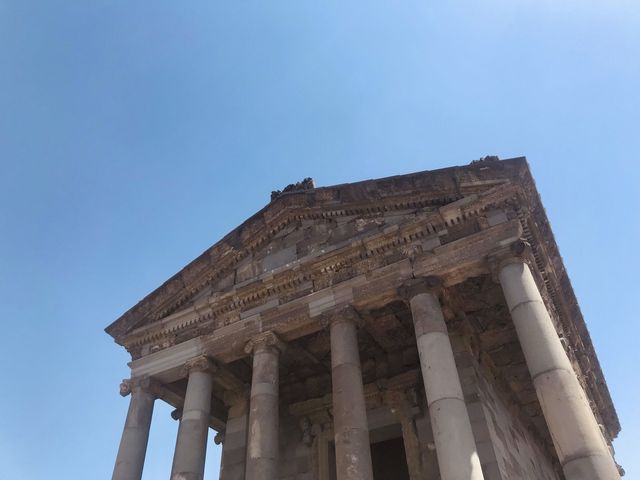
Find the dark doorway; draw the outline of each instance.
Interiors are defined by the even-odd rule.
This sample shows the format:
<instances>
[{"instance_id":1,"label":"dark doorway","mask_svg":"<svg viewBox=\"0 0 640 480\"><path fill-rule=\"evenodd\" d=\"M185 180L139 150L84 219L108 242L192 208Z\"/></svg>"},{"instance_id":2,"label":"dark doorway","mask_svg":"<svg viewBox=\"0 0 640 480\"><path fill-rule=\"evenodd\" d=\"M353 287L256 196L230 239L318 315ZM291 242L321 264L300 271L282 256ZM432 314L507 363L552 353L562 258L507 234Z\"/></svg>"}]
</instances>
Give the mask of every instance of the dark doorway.
<instances>
[{"instance_id":1,"label":"dark doorway","mask_svg":"<svg viewBox=\"0 0 640 480\"><path fill-rule=\"evenodd\" d=\"M373 474L374 480L409 480L409 475L403 439L400 437L372 444L371 447L371 452L373 468Z\"/></svg>"}]
</instances>

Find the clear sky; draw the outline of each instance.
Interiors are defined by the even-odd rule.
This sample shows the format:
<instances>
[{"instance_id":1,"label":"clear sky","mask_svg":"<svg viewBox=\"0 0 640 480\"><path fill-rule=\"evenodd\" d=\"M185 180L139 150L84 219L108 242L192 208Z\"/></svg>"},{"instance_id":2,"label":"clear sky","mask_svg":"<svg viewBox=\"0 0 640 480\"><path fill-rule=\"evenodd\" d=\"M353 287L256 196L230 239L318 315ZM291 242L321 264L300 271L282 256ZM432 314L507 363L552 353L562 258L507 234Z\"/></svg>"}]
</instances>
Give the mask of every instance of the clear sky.
<instances>
[{"instance_id":1,"label":"clear sky","mask_svg":"<svg viewBox=\"0 0 640 480\"><path fill-rule=\"evenodd\" d=\"M128 355L103 332L104 327L268 201L270 192L311 175L320 186L462 164L487 154L528 157L624 427L614 447L630 478L640 478L640 416L638 299L640 183L640 8L636 1L547 0L359 1L206 1L0 0L0 296L2 332L0 347L0 462L2 479L109 479L129 401L118 395L118 385L128 374ZM177 425L169 416L170 409L157 402L144 479L168 478ZM207 479L217 479L219 451L210 441Z\"/></svg>"}]
</instances>

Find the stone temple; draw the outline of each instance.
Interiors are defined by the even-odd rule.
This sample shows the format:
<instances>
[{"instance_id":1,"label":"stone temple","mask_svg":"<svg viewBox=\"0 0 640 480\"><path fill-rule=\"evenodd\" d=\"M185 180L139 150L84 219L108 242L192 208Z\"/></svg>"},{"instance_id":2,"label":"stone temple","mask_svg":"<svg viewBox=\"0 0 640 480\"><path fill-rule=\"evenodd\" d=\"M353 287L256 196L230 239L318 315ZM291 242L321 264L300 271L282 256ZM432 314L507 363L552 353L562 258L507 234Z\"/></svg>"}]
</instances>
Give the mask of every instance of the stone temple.
<instances>
[{"instance_id":1,"label":"stone temple","mask_svg":"<svg viewBox=\"0 0 640 480\"><path fill-rule=\"evenodd\" d=\"M209 429L215 430L214 441L222 445L221 480L562 480L614 480L624 473L614 460L611 443L621 428L588 332L526 160L486 157L469 165L327 187L315 187L311 178L273 193L270 203L183 268L105 330L131 354L131 378L121 384L121 394L130 394L130 404L112 479L140 480L155 400L171 403L179 425L170 479L202 480Z\"/></svg>"}]
</instances>

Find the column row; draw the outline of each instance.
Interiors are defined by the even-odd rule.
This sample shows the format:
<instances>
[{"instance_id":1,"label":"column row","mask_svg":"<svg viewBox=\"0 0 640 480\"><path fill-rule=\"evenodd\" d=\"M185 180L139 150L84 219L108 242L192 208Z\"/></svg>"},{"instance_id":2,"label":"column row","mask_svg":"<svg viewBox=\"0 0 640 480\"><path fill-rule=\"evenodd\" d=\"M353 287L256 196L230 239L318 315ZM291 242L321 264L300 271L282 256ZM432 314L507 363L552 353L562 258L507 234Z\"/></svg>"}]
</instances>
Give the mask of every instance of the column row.
<instances>
[{"instance_id":1,"label":"column row","mask_svg":"<svg viewBox=\"0 0 640 480\"><path fill-rule=\"evenodd\" d=\"M515 254L499 263L499 277L540 403L567 480L619 480L617 468L592 411L564 350L526 262ZM410 306L440 472L442 480L483 480L483 475L445 321L438 297L440 285L436 278L430 277L407 282L400 290ZM358 315L351 307L332 315L328 323L330 331L332 389L337 480L372 480L373 476L365 400L357 337ZM252 355L253 367L247 437L246 480L276 480L278 472L279 388L279 357L285 346L273 332L265 332L246 344L246 353ZM171 480L203 480L212 393L214 365L204 356L185 365L188 383L172 466ZM113 475L113 480L141 480L155 394L153 383L145 379L123 384L122 394L131 393L131 401Z\"/></svg>"}]
</instances>

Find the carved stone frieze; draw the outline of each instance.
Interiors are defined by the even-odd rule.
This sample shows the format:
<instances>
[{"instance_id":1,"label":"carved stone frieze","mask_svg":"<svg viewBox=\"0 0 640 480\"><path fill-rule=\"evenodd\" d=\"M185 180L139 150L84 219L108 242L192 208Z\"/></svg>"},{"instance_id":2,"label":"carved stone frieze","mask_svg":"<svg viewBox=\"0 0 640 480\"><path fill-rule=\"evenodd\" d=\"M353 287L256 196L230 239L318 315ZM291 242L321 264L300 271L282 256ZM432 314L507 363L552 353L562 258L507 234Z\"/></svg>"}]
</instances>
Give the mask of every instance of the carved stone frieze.
<instances>
[{"instance_id":1,"label":"carved stone frieze","mask_svg":"<svg viewBox=\"0 0 640 480\"><path fill-rule=\"evenodd\" d=\"M122 337L144 317L156 320L171 314L182 306L203 288L224 277L232 266L247 256L252 251L262 245L295 219L332 218L343 216L371 213L373 211L386 212L395 210L420 209L445 205L458 199L443 194L444 190L423 188L420 177L415 176L416 186L401 196L371 199L376 202L364 205L360 202L353 203L347 195L341 195L346 203L339 209L322 206L323 200L332 204L333 195L325 195L329 189L321 189L324 195L316 195L317 206L310 205L306 202L301 202L298 208L283 208L278 216L268 215L271 210L279 210L279 204L285 198L278 198L263 215L269 218L269 227L263 218L252 218L190 264L181 272L106 329L118 339ZM478 215L486 206L481 203L487 201L495 202L499 201L498 195L492 191L492 197L486 200L482 197L478 198L479 203L475 211L470 210L471 206L464 212L466 216ZM426 229L430 232L440 231L439 222L435 216ZM458 189L447 176L441 176L442 182L452 189ZM502 193L504 201L514 196L515 190L505 189ZM237 236L247 240L240 250L236 246L240 240ZM432 187L436 184L431 180L428 185ZM307 195L303 192L295 195Z\"/></svg>"}]
</instances>

